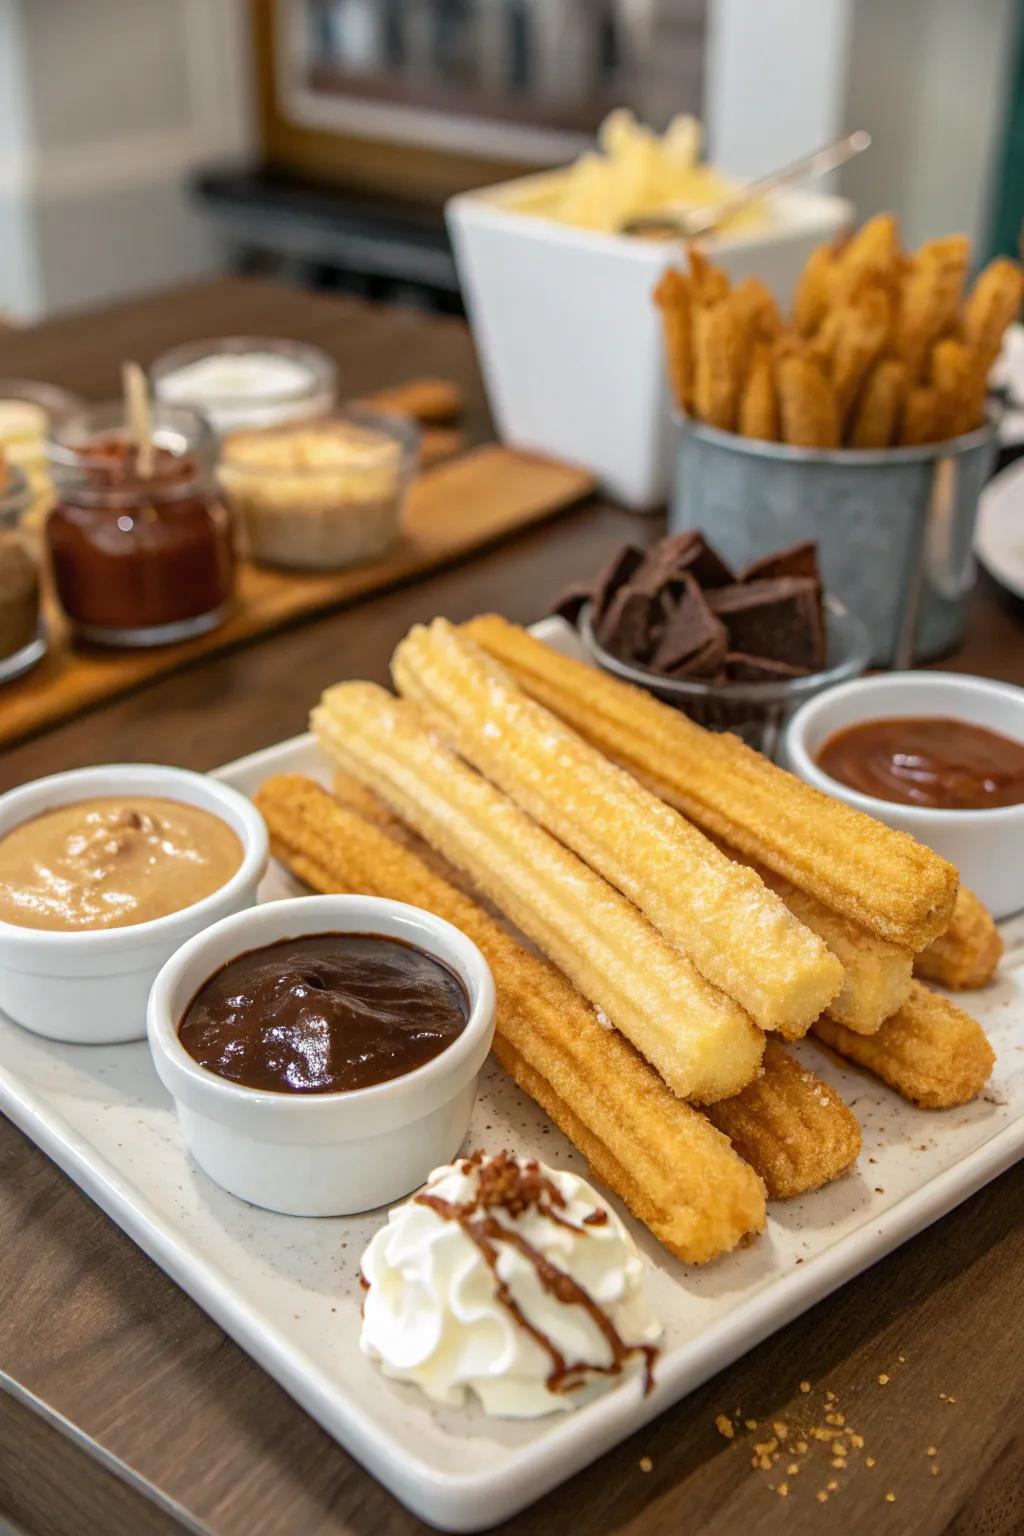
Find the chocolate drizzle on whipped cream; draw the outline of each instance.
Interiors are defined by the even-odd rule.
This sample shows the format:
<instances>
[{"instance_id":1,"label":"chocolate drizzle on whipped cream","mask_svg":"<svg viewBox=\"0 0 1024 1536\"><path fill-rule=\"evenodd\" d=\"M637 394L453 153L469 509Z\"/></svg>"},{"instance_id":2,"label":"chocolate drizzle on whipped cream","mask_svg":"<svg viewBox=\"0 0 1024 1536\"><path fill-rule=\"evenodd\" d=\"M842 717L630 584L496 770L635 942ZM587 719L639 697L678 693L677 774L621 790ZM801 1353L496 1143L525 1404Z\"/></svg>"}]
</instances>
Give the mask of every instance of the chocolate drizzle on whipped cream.
<instances>
[{"instance_id":1,"label":"chocolate drizzle on whipped cream","mask_svg":"<svg viewBox=\"0 0 1024 1536\"><path fill-rule=\"evenodd\" d=\"M653 1388L653 1368L659 1352L656 1346L627 1344L602 1306L568 1274L550 1261L513 1228L500 1221L495 1213L502 1210L513 1221L528 1210L583 1236L585 1226L606 1224L608 1213L598 1208L585 1217L581 1228L562 1215L566 1203L561 1193L534 1159L521 1163L504 1150L489 1159L479 1150L458 1162L460 1170L477 1174L477 1187L472 1199L462 1202L449 1201L424 1188L413 1201L429 1208L442 1219L456 1222L477 1248L494 1277L497 1298L514 1319L548 1355L552 1367L545 1384L552 1393L568 1393L580 1387L588 1375L618 1376L632 1357L644 1357L644 1395ZM498 1273L499 1248L502 1243L514 1248L531 1264L545 1292L561 1305L582 1307L608 1343L612 1361L599 1367L588 1361L569 1362L547 1333L527 1318Z\"/></svg>"}]
</instances>

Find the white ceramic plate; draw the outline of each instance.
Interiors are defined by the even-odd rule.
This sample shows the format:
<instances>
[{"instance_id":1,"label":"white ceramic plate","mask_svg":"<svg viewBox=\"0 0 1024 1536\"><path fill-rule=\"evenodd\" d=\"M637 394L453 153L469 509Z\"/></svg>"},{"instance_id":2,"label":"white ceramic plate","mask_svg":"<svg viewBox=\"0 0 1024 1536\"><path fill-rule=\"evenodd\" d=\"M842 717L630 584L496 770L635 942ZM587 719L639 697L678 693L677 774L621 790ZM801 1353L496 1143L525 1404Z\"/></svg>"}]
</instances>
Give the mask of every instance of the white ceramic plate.
<instances>
[{"instance_id":1,"label":"white ceramic plate","mask_svg":"<svg viewBox=\"0 0 1024 1536\"><path fill-rule=\"evenodd\" d=\"M973 1105L941 1114L919 1114L865 1075L841 1067L823 1050L805 1041L797 1051L853 1104L865 1134L861 1169L817 1194L772 1208L768 1229L756 1243L702 1270L681 1266L627 1216L647 1260L649 1297L666 1327L666 1346L649 1399L632 1380L576 1413L524 1424L487 1420L478 1411L437 1410L412 1387L387 1382L357 1350L360 1296L356 1278L359 1255L384 1216L320 1220L273 1216L224 1194L188 1161L168 1097L156 1078L145 1043L108 1047L68 1046L30 1036L0 1016L0 1107L316 1419L417 1515L450 1531L477 1531L507 1518L580 1469L778 1328L949 1210L1024 1154L1024 921L1005 929L1009 955L997 984L967 1000L991 1034L1000 1058L987 1095ZM581 1159L494 1064L485 1070L469 1142L495 1151L505 1145L560 1166L581 1167ZM305 736L227 766L219 776L249 793L274 771L325 772L313 740ZM296 892L281 868L272 868L261 892L265 900ZM568 633L558 623L541 631L547 639Z\"/></svg>"},{"instance_id":2,"label":"white ceramic plate","mask_svg":"<svg viewBox=\"0 0 1024 1536\"><path fill-rule=\"evenodd\" d=\"M995 580L1019 597L1024 598L1024 458L1011 464L992 479L982 492L975 535L975 554Z\"/></svg>"}]
</instances>

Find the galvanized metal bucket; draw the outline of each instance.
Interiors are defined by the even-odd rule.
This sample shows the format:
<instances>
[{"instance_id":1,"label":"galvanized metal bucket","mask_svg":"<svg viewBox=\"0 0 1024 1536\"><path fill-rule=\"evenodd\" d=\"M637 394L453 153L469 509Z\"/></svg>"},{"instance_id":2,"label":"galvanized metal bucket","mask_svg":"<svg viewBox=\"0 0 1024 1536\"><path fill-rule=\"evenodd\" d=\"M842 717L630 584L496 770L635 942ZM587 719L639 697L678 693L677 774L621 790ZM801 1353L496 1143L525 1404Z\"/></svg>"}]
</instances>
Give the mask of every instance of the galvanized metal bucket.
<instances>
[{"instance_id":1,"label":"galvanized metal bucket","mask_svg":"<svg viewBox=\"0 0 1024 1536\"><path fill-rule=\"evenodd\" d=\"M698 528L734 567L808 537L817 540L824 583L866 626L872 639L872 664L906 667L949 651L963 638L967 597L974 583L973 537L979 494L991 471L998 444L995 421L949 442L885 450L815 450L747 439L677 416L679 435L674 485L669 517L670 531Z\"/></svg>"}]
</instances>

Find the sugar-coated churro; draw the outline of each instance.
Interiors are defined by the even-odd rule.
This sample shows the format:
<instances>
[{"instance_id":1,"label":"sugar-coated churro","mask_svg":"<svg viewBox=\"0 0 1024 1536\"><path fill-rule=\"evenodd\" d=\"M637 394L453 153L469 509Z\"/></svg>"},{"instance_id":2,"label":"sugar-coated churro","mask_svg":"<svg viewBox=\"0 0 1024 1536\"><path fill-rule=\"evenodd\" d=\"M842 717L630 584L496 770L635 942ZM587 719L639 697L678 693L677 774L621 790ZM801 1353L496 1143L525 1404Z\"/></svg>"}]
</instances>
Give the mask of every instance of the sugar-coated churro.
<instances>
[{"instance_id":1,"label":"sugar-coated churro","mask_svg":"<svg viewBox=\"0 0 1024 1536\"><path fill-rule=\"evenodd\" d=\"M464 631L512 672L524 689L609 756L638 771L659 795L704 829L818 898L823 904L894 944L919 952L949 925L959 880L955 868L908 835L896 831L801 782L729 734L709 732L645 692L582 663L561 655L506 620L491 615L473 620Z\"/></svg>"},{"instance_id":2,"label":"sugar-coated churro","mask_svg":"<svg viewBox=\"0 0 1024 1536\"><path fill-rule=\"evenodd\" d=\"M889 943L825 906L814 897L762 866L754 865L761 877L780 897L798 919L819 935L843 966L844 978L842 989L826 1010L830 1017L859 1033L873 1034L905 1001L909 993L915 957L909 951ZM722 844L723 851L740 862L747 862L738 851Z\"/></svg>"},{"instance_id":3,"label":"sugar-coated churro","mask_svg":"<svg viewBox=\"0 0 1024 1536\"><path fill-rule=\"evenodd\" d=\"M688 956L707 979L741 1004L759 1026L799 1038L842 987L842 969L821 939L801 924L752 869L735 864L688 822L527 695L499 665L445 621L438 619L428 628L415 626L397 648L391 666L400 693L431 711L431 721L469 761L525 811L639 907L666 939Z\"/></svg>"},{"instance_id":4,"label":"sugar-coated churro","mask_svg":"<svg viewBox=\"0 0 1024 1536\"><path fill-rule=\"evenodd\" d=\"M455 924L481 948L494 974L497 994L496 1054L523 1089L536 1099L602 1178L671 1251L687 1262L704 1263L764 1226L764 1194L758 1179L702 1115L679 1100L619 1034L602 1026L590 1005L551 964L521 946L471 898L457 890L385 831L344 806L316 783L299 775L282 775L266 782L257 797L278 856L317 891L353 890L417 904Z\"/></svg>"},{"instance_id":5,"label":"sugar-coated churro","mask_svg":"<svg viewBox=\"0 0 1024 1536\"><path fill-rule=\"evenodd\" d=\"M413 706L401 703L374 685L351 683L329 689L312 716L313 731L330 758L372 790L473 882L635 1045L679 1096L706 1103L740 1090L755 1075L765 1039L737 1004L709 984L686 957L670 946L634 906L424 729Z\"/></svg>"},{"instance_id":6,"label":"sugar-coated churro","mask_svg":"<svg viewBox=\"0 0 1024 1536\"><path fill-rule=\"evenodd\" d=\"M857 1033L872 1034L901 1006L909 994L914 958L910 951L891 944L823 905L818 899L773 875L770 881L794 914L821 937L843 966L844 982L842 989L826 1010L829 1016Z\"/></svg>"},{"instance_id":7,"label":"sugar-coated churro","mask_svg":"<svg viewBox=\"0 0 1024 1536\"><path fill-rule=\"evenodd\" d=\"M836 1051L881 1078L905 1098L925 1109L947 1108L970 1101L980 1093L994 1065L995 1054L980 1024L956 1005L914 981L907 1002L872 1036L859 1035L825 1017L816 1023L815 1032Z\"/></svg>"},{"instance_id":8,"label":"sugar-coated churro","mask_svg":"<svg viewBox=\"0 0 1024 1536\"><path fill-rule=\"evenodd\" d=\"M985 906L973 892L961 885L958 892L956 907L949 927L915 958L915 974L952 990L971 990L983 987L990 981L1003 953L1003 941L995 922Z\"/></svg>"},{"instance_id":9,"label":"sugar-coated churro","mask_svg":"<svg viewBox=\"0 0 1024 1536\"><path fill-rule=\"evenodd\" d=\"M761 1074L738 1095L715 1104L706 1111L713 1124L730 1137L734 1148L761 1174L771 1199L787 1199L817 1189L844 1173L855 1163L861 1147L861 1131L852 1110L821 1078L800 1063L772 1037L767 1041Z\"/></svg>"}]
</instances>

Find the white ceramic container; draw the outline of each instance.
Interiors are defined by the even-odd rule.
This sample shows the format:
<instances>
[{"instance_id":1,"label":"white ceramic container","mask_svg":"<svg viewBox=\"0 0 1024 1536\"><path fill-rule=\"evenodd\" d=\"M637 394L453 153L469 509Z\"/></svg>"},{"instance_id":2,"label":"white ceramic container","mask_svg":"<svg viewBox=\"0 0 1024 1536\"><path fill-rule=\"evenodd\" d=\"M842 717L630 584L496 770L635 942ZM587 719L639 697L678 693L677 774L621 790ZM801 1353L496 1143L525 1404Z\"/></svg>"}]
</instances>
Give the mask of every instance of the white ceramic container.
<instances>
[{"instance_id":1,"label":"white ceramic container","mask_svg":"<svg viewBox=\"0 0 1024 1536\"><path fill-rule=\"evenodd\" d=\"M124 764L68 771L31 782L0 797L0 838L21 823L47 811L82 800L106 796L158 796L194 805L221 818L235 831L243 846L243 861L233 876L218 890L183 910L144 923L101 931L64 932L29 928L0 921L0 1008L26 1028L52 1039L89 1044L109 1044L145 1038L145 1008L150 987L161 966L185 941L219 919L253 905L268 861L268 836L261 816L248 799L219 781L194 772L156 765Z\"/></svg>"},{"instance_id":2,"label":"white ceramic container","mask_svg":"<svg viewBox=\"0 0 1024 1536\"><path fill-rule=\"evenodd\" d=\"M678 245L570 227L514 207L516 202L558 173L547 173L460 195L449 201L446 212L461 283L499 435L504 441L582 465L597 474L605 491L635 509L648 509L665 500L669 486L673 445L659 315L651 296L664 267L679 259ZM736 280L753 273L763 279L784 305L810 252L852 218L852 207L846 200L808 192L787 192L772 201L770 223L704 242L707 254Z\"/></svg>"},{"instance_id":3,"label":"white ceramic container","mask_svg":"<svg viewBox=\"0 0 1024 1536\"><path fill-rule=\"evenodd\" d=\"M791 716L784 745L788 767L808 783L898 829L909 833L958 866L963 883L978 895L998 920L1024 909L1024 804L987 810L940 810L896 804L862 794L833 779L818 766L816 757L827 739L837 731L869 719L922 716L954 718L991 729L1024 744L1024 689L967 675L919 670L871 677L843 684L810 700Z\"/></svg>"},{"instance_id":4,"label":"white ceramic container","mask_svg":"<svg viewBox=\"0 0 1024 1536\"><path fill-rule=\"evenodd\" d=\"M494 1034L495 992L489 967L475 944L451 924L407 904L372 897L343 895L305 897L272 903L222 921L191 940L168 961L155 981L148 1005L148 1038L157 1073L174 1099L184 1140L195 1161L219 1186L259 1207L294 1216L339 1216L364 1211L401 1198L422 1183L433 1168L451 1160L466 1137L479 1075ZM289 938L328 932L374 933L403 940L440 959L459 976L469 998L470 1014L464 1030L444 1051L414 1071L370 1087L334 1093L295 1094L253 1089L218 1076L198 1063L182 1046L177 1029L190 1001L209 976L239 954Z\"/></svg>"}]
</instances>

